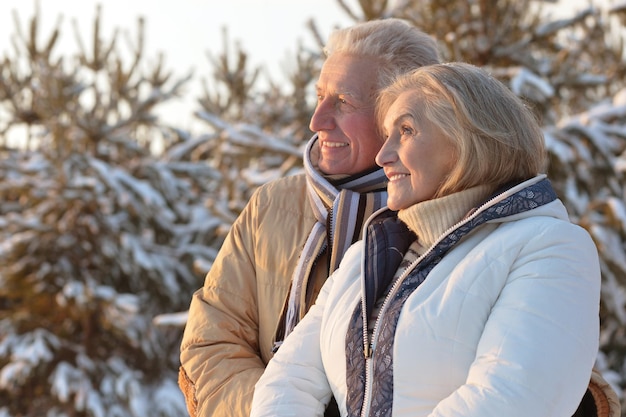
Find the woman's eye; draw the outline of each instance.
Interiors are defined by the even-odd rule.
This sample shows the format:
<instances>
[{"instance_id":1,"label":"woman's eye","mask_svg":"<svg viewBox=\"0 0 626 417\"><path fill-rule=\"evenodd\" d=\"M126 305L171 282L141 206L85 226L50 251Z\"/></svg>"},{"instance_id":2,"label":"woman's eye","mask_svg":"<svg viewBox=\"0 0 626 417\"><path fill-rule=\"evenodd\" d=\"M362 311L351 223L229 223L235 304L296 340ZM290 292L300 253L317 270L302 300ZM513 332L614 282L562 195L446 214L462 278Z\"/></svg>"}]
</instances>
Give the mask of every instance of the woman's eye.
<instances>
[{"instance_id":1,"label":"woman's eye","mask_svg":"<svg viewBox=\"0 0 626 417\"><path fill-rule=\"evenodd\" d=\"M413 133L413 129L407 126L402 126L400 129L401 134L404 135L412 135Z\"/></svg>"}]
</instances>

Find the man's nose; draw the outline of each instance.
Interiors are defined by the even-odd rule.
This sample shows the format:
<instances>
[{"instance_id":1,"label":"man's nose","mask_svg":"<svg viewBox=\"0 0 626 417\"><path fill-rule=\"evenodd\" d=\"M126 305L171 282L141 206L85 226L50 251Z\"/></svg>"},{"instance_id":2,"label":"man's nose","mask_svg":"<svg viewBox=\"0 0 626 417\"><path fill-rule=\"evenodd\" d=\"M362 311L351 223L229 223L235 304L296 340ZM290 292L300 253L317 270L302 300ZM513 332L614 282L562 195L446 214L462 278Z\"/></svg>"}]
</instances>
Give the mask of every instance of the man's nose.
<instances>
[{"instance_id":1,"label":"man's nose","mask_svg":"<svg viewBox=\"0 0 626 417\"><path fill-rule=\"evenodd\" d=\"M313 114L310 121L309 127L311 131L317 132L325 130L331 130L335 127L334 112L334 107L332 104L330 99L323 99L325 100L319 101Z\"/></svg>"}]
</instances>

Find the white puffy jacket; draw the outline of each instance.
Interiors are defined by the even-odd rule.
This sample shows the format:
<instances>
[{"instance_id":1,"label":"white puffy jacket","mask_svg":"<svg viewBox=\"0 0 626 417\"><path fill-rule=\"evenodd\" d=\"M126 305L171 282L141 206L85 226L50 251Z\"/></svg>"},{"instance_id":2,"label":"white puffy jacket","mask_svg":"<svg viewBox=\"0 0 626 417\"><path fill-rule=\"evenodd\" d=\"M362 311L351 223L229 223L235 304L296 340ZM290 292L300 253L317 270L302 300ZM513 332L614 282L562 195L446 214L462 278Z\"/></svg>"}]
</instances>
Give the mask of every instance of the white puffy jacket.
<instances>
[{"instance_id":1,"label":"white puffy jacket","mask_svg":"<svg viewBox=\"0 0 626 417\"><path fill-rule=\"evenodd\" d=\"M447 233L400 278L405 283L429 265L435 264L426 279L396 304L397 317L393 320L394 301L383 307L370 345L373 353L365 360L362 353L369 344L366 328L356 329L368 284L362 273L373 260L362 240L350 248L338 270L329 278L314 306L270 362L255 391L251 416L322 416L331 394L335 396L342 415L374 415L448 417L571 417L586 390L598 349L600 278L597 250L587 231L569 222L565 207L556 198L548 181L540 176L510 189L491 200ZM382 211L371 217L364 241L371 239L372 228L386 212Z\"/></svg>"}]
</instances>

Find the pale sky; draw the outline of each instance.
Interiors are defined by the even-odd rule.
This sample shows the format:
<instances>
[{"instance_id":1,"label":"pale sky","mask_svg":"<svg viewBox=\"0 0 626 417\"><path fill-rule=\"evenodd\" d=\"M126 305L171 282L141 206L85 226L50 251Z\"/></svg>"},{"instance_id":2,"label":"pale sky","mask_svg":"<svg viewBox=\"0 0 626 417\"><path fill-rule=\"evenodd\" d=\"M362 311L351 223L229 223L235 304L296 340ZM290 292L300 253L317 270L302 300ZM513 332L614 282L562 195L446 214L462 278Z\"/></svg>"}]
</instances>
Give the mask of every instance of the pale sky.
<instances>
[{"instance_id":1,"label":"pale sky","mask_svg":"<svg viewBox=\"0 0 626 417\"><path fill-rule=\"evenodd\" d=\"M146 19L145 36L145 58L156 59L157 52L164 52L166 68L174 70L181 77L193 68L198 83L201 76L207 75L211 69L206 52L216 55L223 50L222 27L227 27L231 48L234 41L240 42L243 50L248 52L253 64L263 66L277 79L283 74L281 68L295 52L298 42L313 46L312 36L306 26L307 19L313 18L325 36L336 26L345 26L353 23L339 7L337 0L100 0L38 0L42 18L41 34L48 37L59 16L63 14L62 29L57 52L77 50L72 20L76 19L86 43L90 42L97 3L102 7L102 32L104 39L109 40L114 28L127 31L133 40L137 33L137 17L142 16ZM10 44L10 36L15 33L13 11L17 11L22 30L27 31L29 19L34 15L36 0L0 0L0 57L6 54L13 55ZM357 0L348 0L347 4L355 4ZM191 101L197 98L188 94Z\"/></svg>"},{"instance_id":2,"label":"pale sky","mask_svg":"<svg viewBox=\"0 0 626 417\"><path fill-rule=\"evenodd\" d=\"M333 26L350 24L350 20L339 7L336 0L115 0L38 0L43 18L44 33L54 26L60 13L64 16L62 35L63 45L75 45L71 19L77 18L80 29L88 36L91 32L97 3L102 6L102 22L105 34L111 34L114 27L128 30L134 35L138 16L146 17L146 52L162 51L166 53L167 62L181 67L203 65L207 62L205 56L207 50L222 51L222 27L227 26L231 40L239 40L256 62L270 62L284 57L287 50L294 51L298 39L308 42L312 39L304 25L308 18L314 18L322 30L329 31ZM35 8L36 0L1 0L0 13L0 51L6 51L8 38L14 31L13 10L17 11L24 29Z\"/></svg>"}]
</instances>

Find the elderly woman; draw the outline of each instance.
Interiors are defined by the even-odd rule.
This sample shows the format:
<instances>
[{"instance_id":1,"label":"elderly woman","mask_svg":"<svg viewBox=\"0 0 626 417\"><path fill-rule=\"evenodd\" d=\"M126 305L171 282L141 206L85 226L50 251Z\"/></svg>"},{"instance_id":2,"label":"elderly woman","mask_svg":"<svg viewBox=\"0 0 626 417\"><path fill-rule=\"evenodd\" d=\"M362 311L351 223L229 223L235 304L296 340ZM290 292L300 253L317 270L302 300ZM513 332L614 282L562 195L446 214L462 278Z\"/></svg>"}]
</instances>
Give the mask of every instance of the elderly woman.
<instances>
[{"instance_id":1,"label":"elderly woman","mask_svg":"<svg viewBox=\"0 0 626 417\"><path fill-rule=\"evenodd\" d=\"M542 131L532 114L512 92L481 69L468 64L456 63L426 66L400 78L379 96L377 111L386 140L376 159L388 178L388 206L369 217L364 239L352 246L336 272L327 281L316 304L286 340L256 386L251 416L322 416L325 402L334 394L342 416L541 417L572 417L585 392L598 350L600 274L597 250L586 230L569 222L567 212L542 171L545 155Z\"/></svg>"}]
</instances>

